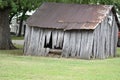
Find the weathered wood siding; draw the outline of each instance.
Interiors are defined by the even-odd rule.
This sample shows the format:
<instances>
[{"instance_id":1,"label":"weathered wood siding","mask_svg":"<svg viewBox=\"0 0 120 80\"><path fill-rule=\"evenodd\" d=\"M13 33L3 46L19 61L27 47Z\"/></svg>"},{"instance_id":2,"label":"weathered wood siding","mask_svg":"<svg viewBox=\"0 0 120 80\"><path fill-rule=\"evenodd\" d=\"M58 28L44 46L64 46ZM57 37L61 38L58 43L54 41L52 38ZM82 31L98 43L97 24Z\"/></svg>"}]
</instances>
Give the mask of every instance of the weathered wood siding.
<instances>
[{"instance_id":1,"label":"weathered wood siding","mask_svg":"<svg viewBox=\"0 0 120 80\"><path fill-rule=\"evenodd\" d=\"M94 33L94 37L93 41L94 39L93 44L93 58L101 58L99 59L103 58L102 59L106 58L110 56L113 56L111 57L115 56L117 44L118 36L118 28L116 23L115 18L112 13L111 11L110 14L109 13L108 17L105 18L98 26L95 30Z\"/></svg>"},{"instance_id":2,"label":"weathered wood siding","mask_svg":"<svg viewBox=\"0 0 120 80\"><path fill-rule=\"evenodd\" d=\"M92 51L93 37L93 31L91 30L80 30L78 31L66 31L64 35L64 40L63 47L62 56L68 57L72 56L70 57L75 57L76 55L77 58L90 59L91 55L92 55Z\"/></svg>"},{"instance_id":3,"label":"weathered wood siding","mask_svg":"<svg viewBox=\"0 0 120 80\"><path fill-rule=\"evenodd\" d=\"M25 40L24 49L24 54L27 55L33 55L46 56L49 52L50 48L53 49L58 48L62 50L61 56L64 57L75 57L84 59L97 58L102 59L106 58L110 56L115 56L117 43L118 30L117 25L115 21L115 19L111 11L110 14L101 22L95 30L74 30L66 31L54 29L45 29L34 27L27 27L26 30Z\"/></svg>"}]
</instances>

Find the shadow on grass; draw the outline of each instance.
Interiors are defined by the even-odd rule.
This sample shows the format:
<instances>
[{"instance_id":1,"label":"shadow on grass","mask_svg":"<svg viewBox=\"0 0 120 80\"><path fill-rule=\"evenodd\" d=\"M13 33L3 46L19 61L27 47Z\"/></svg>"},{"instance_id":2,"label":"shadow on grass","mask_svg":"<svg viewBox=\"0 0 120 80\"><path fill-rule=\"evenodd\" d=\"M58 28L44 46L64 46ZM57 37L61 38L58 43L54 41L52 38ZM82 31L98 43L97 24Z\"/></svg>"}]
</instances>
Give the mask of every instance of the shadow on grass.
<instances>
[{"instance_id":1,"label":"shadow on grass","mask_svg":"<svg viewBox=\"0 0 120 80\"><path fill-rule=\"evenodd\" d=\"M23 56L24 55L23 52L23 46L21 45L19 45L13 44L18 48L14 50L0 50L0 55L7 56L13 55L14 56ZM117 48L116 57L120 57L120 47ZM52 56L48 56L46 57L50 57ZM56 56L55 55L55 57L56 57ZM58 56L57 55L57 57L58 57Z\"/></svg>"},{"instance_id":2,"label":"shadow on grass","mask_svg":"<svg viewBox=\"0 0 120 80\"><path fill-rule=\"evenodd\" d=\"M120 47L117 47L116 53L116 57L120 57Z\"/></svg>"},{"instance_id":3,"label":"shadow on grass","mask_svg":"<svg viewBox=\"0 0 120 80\"><path fill-rule=\"evenodd\" d=\"M15 36L11 36L12 40L24 40L24 36L19 37Z\"/></svg>"},{"instance_id":4,"label":"shadow on grass","mask_svg":"<svg viewBox=\"0 0 120 80\"><path fill-rule=\"evenodd\" d=\"M22 56L23 54L23 46L22 45L18 45L14 44L14 46L18 49L10 50L0 50L0 55L6 55L7 56L11 55L15 55L18 56L16 55Z\"/></svg>"}]
</instances>

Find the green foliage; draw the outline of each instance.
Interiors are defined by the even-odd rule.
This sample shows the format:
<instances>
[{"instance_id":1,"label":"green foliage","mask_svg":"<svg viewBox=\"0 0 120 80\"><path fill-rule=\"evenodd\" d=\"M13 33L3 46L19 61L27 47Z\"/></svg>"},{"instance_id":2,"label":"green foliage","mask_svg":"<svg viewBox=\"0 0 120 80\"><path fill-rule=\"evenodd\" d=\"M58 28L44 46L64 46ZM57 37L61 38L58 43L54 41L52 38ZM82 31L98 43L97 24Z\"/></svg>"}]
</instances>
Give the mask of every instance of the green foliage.
<instances>
[{"instance_id":1,"label":"green foliage","mask_svg":"<svg viewBox=\"0 0 120 80\"><path fill-rule=\"evenodd\" d=\"M21 12L23 14L24 13L24 16L27 11L30 11L36 9L39 5L40 7L40 5L42 1L40 0L0 0L0 9L4 10L5 9L9 9L7 8L11 9L10 14L10 22L12 18L14 15L19 15ZM24 18L25 16L22 17Z\"/></svg>"},{"instance_id":2,"label":"green foliage","mask_svg":"<svg viewBox=\"0 0 120 80\"><path fill-rule=\"evenodd\" d=\"M40 7L41 1L42 0L19 0L15 3L16 2L12 3L12 8L11 13L13 14L14 13L18 14L21 13L27 13L25 12L30 11L36 9L39 5Z\"/></svg>"},{"instance_id":3,"label":"green foliage","mask_svg":"<svg viewBox=\"0 0 120 80\"><path fill-rule=\"evenodd\" d=\"M2 9L7 6L8 6L8 3L6 1L0 0L0 8Z\"/></svg>"},{"instance_id":4,"label":"green foliage","mask_svg":"<svg viewBox=\"0 0 120 80\"><path fill-rule=\"evenodd\" d=\"M116 8L118 13L120 14L120 0L114 0L114 4Z\"/></svg>"},{"instance_id":5,"label":"green foliage","mask_svg":"<svg viewBox=\"0 0 120 80\"><path fill-rule=\"evenodd\" d=\"M18 5L20 9L20 10L29 9L27 10L32 10L36 8L41 4L41 0L20 0L18 4Z\"/></svg>"},{"instance_id":6,"label":"green foliage","mask_svg":"<svg viewBox=\"0 0 120 80\"><path fill-rule=\"evenodd\" d=\"M0 0L0 9L4 9L10 7L10 8L15 4L14 0Z\"/></svg>"}]
</instances>

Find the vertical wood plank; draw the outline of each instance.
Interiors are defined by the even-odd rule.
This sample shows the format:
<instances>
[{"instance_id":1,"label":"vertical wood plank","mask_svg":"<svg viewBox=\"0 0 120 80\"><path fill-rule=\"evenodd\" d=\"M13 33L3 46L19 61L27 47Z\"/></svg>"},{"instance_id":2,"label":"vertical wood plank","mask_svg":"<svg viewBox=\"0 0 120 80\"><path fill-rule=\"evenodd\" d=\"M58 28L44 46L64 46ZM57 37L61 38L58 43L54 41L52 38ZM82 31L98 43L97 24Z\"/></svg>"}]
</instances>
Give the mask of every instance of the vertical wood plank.
<instances>
[{"instance_id":1,"label":"vertical wood plank","mask_svg":"<svg viewBox=\"0 0 120 80\"><path fill-rule=\"evenodd\" d=\"M63 44L63 38L64 32L61 30L56 30L58 31L56 43L56 47L59 48L57 47L62 48Z\"/></svg>"},{"instance_id":2,"label":"vertical wood plank","mask_svg":"<svg viewBox=\"0 0 120 80\"><path fill-rule=\"evenodd\" d=\"M69 45L70 43L69 47L70 46L69 54L70 52L71 57L75 57L76 51L76 37L77 39L76 35L76 31L72 31L71 34Z\"/></svg>"},{"instance_id":3,"label":"vertical wood plank","mask_svg":"<svg viewBox=\"0 0 120 80\"><path fill-rule=\"evenodd\" d=\"M75 55L79 58L80 58L80 54L81 46L81 38L82 40L81 35L81 31L79 31L81 30L77 31L76 37L77 35L76 42L76 54L78 55Z\"/></svg>"},{"instance_id":4,"label":"vertical wood plank","mask_svg":"<svg viewBox=\"0 0 120 80\"><path fill-rule=\"evenodd\" d=\"M30 44L31 32L31 27L27 26L26 27L26 33L25 31L26 35L25 33L24 44L24 54L26 55L30 55L28 54L27 54L28 48Z\"/></svg>"},{"instance_id":5,"label":"vertical wood plank","mask_svg":"<svg viewBox=\"0 0 120 80\"><path fill-rule=\"evenodd\" d=\"M87 43L86 45L88 37L88 32L86 31L82 31L82 35L81 46L80 58L83 59L88 59L88 55L86 51Z\"/></svg>"},{"instance_id":6,"label":"vertical wood plank","mask_svg":"<svg viewBox=\"0 0 120 80\"><path fill-rule=\"evenodd\" d=\"M64 35L64 39L62 51L62 55L60 56L63 56L68 57L70 53L69 51L70 49L70 32L68 31L66 31Z\"/></svg>"},{"instance_id":7,"label":"vertical wood plank","mask_svg":"<svg viewBox=\"0 0 120 80\"><path fill-rule=\"evenodd\" d=\"M92 56L93 58L92 50L93 52L93 31L88 31L88 38L86 52L87 50L86 54L88 54L87 57L89 60Z\"/></svg>"},{"instance_id":8,"label":"vertical wood plank","mask_svg":"<svg viewBox=\"0 0 120 80\"><path fill-rule=\"evenodd\" d=\"M57 30L54 30L52 33L52 48L54 49L56 46L57 42L57 38L58 34Z\"/></svg>"}]
</instances>

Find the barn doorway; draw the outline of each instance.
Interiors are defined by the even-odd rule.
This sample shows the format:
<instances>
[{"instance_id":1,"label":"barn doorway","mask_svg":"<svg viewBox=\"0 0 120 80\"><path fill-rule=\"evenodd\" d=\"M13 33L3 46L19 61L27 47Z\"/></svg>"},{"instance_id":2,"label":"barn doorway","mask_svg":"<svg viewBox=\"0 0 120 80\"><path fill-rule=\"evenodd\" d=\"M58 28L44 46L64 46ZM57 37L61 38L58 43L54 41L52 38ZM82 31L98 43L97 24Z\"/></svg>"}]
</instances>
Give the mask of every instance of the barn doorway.
<instances>
[{"instance_id":1,"label":"barn doorway","mask_svg":"<svg viewBox=\"0 0 120 80\"><path fill-rule=\"evenodd\" d=\"M62 47L59 47L53 46L53 36L51 31L49 43L47 43L47 36L45 36L45 39L44 48L49 48L50 49L48 55L48 56L52 56L53 58L53 56L57 57L55 56L59 57L60 57L60 56L62 52ZM63 44L63 43L62 42L62 44Z\"/></svg>"},{"instance_id":2,"label":"barn doorway","mask_svg":"<svg viewBox=\"0 0 120 80\"><path fill-rule=\"evenodd\" d=\"M44 48L48 48L52 49L52 33L51 31L49 43L47 43L47 36L45 36L45 39Z\"/></svg>"}]
</instances>

